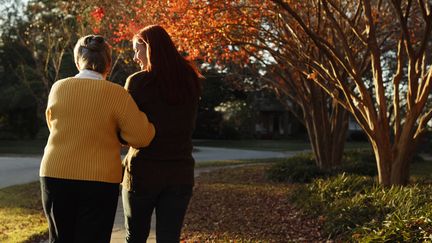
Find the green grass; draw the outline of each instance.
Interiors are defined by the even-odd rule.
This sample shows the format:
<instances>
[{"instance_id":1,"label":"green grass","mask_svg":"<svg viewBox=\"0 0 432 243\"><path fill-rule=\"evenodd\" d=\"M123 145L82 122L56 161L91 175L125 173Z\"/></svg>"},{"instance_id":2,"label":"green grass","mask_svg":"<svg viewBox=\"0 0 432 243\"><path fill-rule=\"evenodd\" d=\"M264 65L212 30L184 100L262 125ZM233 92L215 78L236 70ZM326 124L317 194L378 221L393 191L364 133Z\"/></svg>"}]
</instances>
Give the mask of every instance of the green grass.
<instances>
[{"instance_id":1,"label":"green grass","mask_svg":"<svg viewBox=\"0 0 432 243\"><path fill-rule=\"evenodd\" d=\"M432 180L432 160L425 160L425 161L414 163L411 164L410 171L410 175L415 178L426 178Z\"/></svg>"},{"instance_id":2,"label":"green grass","mask_svg":"<svg viewBox=\"0 0 432 243\"><path fill-rule=\"evenodd\" d=\"M217 147L226 148L243 149L252 150L275 151L298 151L311 149L309 143L304 141L298 140L194 140L193 142L194 146L198 146Z\"/></svg>"},{"instance_id":3,"label":"green grass","mask_svg":"<svg viewBox=\"0 0 432 243\"><path fill-rule=\"evenodd\" d=\"M4 243L31 242L41 237L46 236L48 230L47 222L43 213L40 195L40 186L39 182L34 182L32 183L8 187L0 189L0 242Z\"/></svg>"},{"instance_id":4,"label":"green grass","mask_svg":"<svg viewBox=\"0 0 432 243\"><path fill-rule=\"evenodd\" d=\"M5 140L0 140L0 154L11 155L15 154L26 155L42 155L43 153L44 148L46 144L46 139L38 139L34 140L11 140L13 141Z\"/></svg>"},{"instance_id":5,"label":"green grass","mask_svg":"<svg viewBox=\"0 0 432 243\"><path fill-rule=\"evenodd\" d=\"M274 163L279 161L286 160L283 158L268 158L264 159L254 159L234 160L220 160L210 161L196 162L195 167L195 168L199 169L200 168L219 167L230 166L238 165L255 164Z\"/></svg>"},{"instance_id":6,"label":"green grass","mask_svg":"<svg viewBox=\"0 0 432 243\"><path fill-rule=\"evenodd\" d=\"M241 149L252 150L273 151L277 152L284 151L297 151L310 150L311 147L308 141L298 140L194 140L193 142L194 146L200 146L215 147L228 148ZM370 145L366 142L346 142L346 149L370 148Z\"/></svg>"}]
</instances>

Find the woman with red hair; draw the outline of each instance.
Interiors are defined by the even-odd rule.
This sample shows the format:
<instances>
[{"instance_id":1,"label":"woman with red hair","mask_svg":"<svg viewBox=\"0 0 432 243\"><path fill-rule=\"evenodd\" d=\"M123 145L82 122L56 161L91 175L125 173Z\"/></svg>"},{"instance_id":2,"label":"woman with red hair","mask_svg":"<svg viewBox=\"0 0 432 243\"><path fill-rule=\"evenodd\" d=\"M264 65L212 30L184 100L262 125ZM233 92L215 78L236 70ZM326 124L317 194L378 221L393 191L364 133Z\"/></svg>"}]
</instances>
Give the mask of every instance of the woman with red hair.
<instances>
[{"instance_id":1,"label":"woman with red hair","mask_svg":"<svg viewBox=\"0 0 432 243\"><path fill-rule=\"evenodd\" d=\"M123 203L124 207L127 242L145 242L149 234L152 212L156 209L156 236L158 242L179 242L183 221L192 193L194 181L194 159L192 155L192 135L195 124L198 102L201 92L201 75L193 64L180 55L169 35L161 26L151 25L140 30L133 38L134 61L138 63L142 70L128 77L125 88L129 91L141 110L145 112L157 131L155 138L148 147L139 149L131 148L124 160L125 170L123 184Z\"/></svg>"}]
</instances>

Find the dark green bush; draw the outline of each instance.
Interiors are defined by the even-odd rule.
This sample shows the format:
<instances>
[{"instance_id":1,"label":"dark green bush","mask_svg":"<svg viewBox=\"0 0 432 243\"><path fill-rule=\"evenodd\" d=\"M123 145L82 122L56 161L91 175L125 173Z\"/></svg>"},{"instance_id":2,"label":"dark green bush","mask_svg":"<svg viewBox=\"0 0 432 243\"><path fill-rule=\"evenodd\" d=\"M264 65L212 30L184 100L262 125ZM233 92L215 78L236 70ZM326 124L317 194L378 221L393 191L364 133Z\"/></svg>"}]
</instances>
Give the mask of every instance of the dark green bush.
<instances>
[{"instance_id":1,"label":"dark green bush","mask_svg":"<svg viewBox=\"0 0 432 243\"><path fill-rule=\"evenodd\" d=\"M373 178L362 176L349 176L345 174L340 175L327 179L316 179L310 184L302 186L295 190L294 191L291 196L292 201L296 203L302 204L302 209L311 215L317 216L322 214L322 206L325 205L327 206L332 205L338 200L345 199L343 198L350 199L360 192L362 192L373 185Z\"/></svg>"},{"instance_id":2,"label":"dark green bush","mask_svg":"<svg viewBox=\"0 0 432 243\"><path fill-rule=\"evenodd\" d=\"M287 159L277 163L268 169L267 176L270 180L278 182L301 183L306 183L311 181L315 178L321 177L327 174L326 172L319 169L316 165L312 155L310 154L302 154Z\"/></svg>"},{"instance_id":3,"label":"dark green bush","mask_svg":"<svg viewBox=\"0 0 432 243\"><path fill-rule=\"evenodd\" d=\"M339 171L339 173L342 172L352 174L369 176L373 176L377 175L377 169L374 154L369 150L351 150L344 153L341 166L335 169Z\"/></svg>"},{"instance_id":4,"label":"dark green bush","mask_svg":"<svg viewBox=\"0 0 432 243\"><path fill-rule=\"evenodd\" d=\"M393 187L388 189L376 188L368 193L374 197L375 207L387 208L387 213L383 214L383 221L379 222L365 224L357 229L353 237L365 242L432 242L432 211L430 204L432 198L431 185L413 185L406 187Z\"/></svg>"},{"instance_id":5,"label":"dark green bush","mask_svg":"<svg viewBox=\"0 0 432 243\"><path fill-rule=\"evenodd\" d=\"M292 157L274 164L267 172L267 176L270 180L278 182L301 183L307 183L317 178L324 178L343 173L372 176L376 175L376 168L374 156L370 151L364 150L358 150L354 151L351 151L344 153L342 165L338 167L328 170L319 169L316 164L314 159L312 153L304 154Z\"/></svg>"},{"instance_id":6,"label":"dark green bush","mask_svg":"<svg viewBox=\"0 0 432 243\"><path fill-rule=\"evenodd\" d=\"M430 205L432 198L432 185L415 185L404 187L397 187L385 188L375 184L371 177L342 174L331 178L314 180L311 184L301 186L291 194L290 198L293 203L307 214L323 219L323 231L332 238L344 242L432 242L432 209Z\"/></svg>"}]
</instances>

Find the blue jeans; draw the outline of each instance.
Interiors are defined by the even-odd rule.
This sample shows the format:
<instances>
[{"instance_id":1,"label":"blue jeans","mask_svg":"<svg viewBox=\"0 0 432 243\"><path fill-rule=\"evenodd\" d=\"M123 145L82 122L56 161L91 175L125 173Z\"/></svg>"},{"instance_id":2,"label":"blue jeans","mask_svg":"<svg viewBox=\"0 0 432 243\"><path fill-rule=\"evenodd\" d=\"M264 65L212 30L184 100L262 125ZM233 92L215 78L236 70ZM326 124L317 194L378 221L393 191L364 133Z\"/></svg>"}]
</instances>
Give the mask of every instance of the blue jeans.
<instances>
[{"instance_id":1,"label":"blue jeans","mask_svg":"<svg viewBox=\"0 0 432 243\"><path fill-rule=\"evenodd\" d=\"M122 190L122 196L125 219L126 235L126 242L131 243L145 243L149 235L151 222L151 218L154 208L156 211L156 239L158 243L179 242L183 222L190 199L192 195L192 185L172 185L156 190L148 190L132 191Z\"/></svg>"}]
</instances>

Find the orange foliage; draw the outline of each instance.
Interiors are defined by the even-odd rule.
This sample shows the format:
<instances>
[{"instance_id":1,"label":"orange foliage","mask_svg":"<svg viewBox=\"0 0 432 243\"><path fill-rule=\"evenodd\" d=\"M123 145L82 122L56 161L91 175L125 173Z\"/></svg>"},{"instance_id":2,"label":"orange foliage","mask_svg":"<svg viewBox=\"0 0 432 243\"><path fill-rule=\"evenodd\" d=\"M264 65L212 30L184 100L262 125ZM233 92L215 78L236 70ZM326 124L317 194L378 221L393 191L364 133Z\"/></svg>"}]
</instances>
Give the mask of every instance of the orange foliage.
<instances>
[{"instance_id":1,"label":"orange foliage","mask_svg":"<svg viewBox=\"0 0 432 243\"><path fill-rule=\"evenodd\" d=\"M102 0L96 1L83 0L83 6L93 6L95 10L88 17L90 26L99 28L100 33L108 37L115 46L126 40L130 40L134 32L143 27L150 24L160 24L169 32L180 51L184 52L190 59L198 59L209 62L217 60L220 62L233 61L237 63L247 63L252 52L257 56L259 49L252 45L257 44L256 36L266 35L265 23L269 20L273 21L277 16L273 4L268 1L252 0L245 1L239 0L226 1L222 0L208 1L192 1L188 0L164 1L149 0L145 1L126 1L122 0L106 1ZM240 44L244 48L237 48Z\"/></svg>"}]
</instances>

